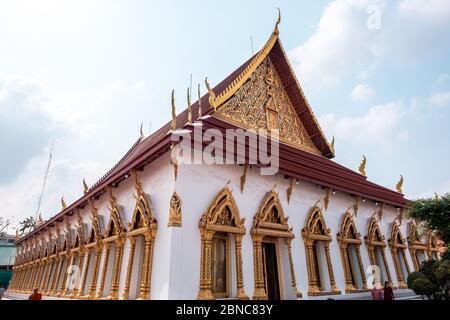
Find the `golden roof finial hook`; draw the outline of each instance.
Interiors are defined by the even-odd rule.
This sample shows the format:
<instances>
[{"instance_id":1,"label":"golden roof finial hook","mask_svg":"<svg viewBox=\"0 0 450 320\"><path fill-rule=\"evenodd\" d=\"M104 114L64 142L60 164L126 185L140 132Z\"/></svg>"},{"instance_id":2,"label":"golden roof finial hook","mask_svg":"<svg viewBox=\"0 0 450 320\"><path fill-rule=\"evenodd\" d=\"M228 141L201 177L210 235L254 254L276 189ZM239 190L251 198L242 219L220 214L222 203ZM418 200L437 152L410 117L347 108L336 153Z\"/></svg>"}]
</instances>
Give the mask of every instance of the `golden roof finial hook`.
<instances>
[{"instance_id":1,"label":"golden roof finial hook","mask_svg":"<svg viewBox=\"0 0 450 320\"><path fill-rule=\"evenodd\" d=\"M174 90L172 90L171 101L171 108L172 115L171 126L171 130L176 130L176 116L175 105Z\"/></svg>"},{"instance_id":2,"label":"golden roof finial hook","mask_svg":"<svg viewBox=\"0 0 450 320\"><path fill-rule=\"evenodd\" d=\"M361 174L362 175L366 177L366 173L365 169L367 160L366 159L365 155L363 155L363 159L359 167L359 170Z\"/></svg>"},{"instance_id":3,"label":"golden roof finial hook","mask_svg":"<svg viewBox=\"0 0 450 320\"><path fill-rule=\"evenodd\" d=\"M188 86L187 91L187 101L188 105L187 109L188 113L187 123L190 124L192 123L192 113L191 102L190 93L190 89Z\"/></svg>"},{"instance_id":4,"label":"golden roof finial hook","mask_svg":"<svg viewBox=\"0 0 450 320\"><path fill-rule=\"evenodd\" d=\"M332 140L330 146L333 153L334 155L335 151L335 137L333 134Z\"/></svg>"},{"instance_id":5,"label":"golden roof finial hook","mask_svg":"<svg viewBox=\"0 0 450 320\"><path fill-rule=\"evenodd\" d=\"M198 118L201 118L202 116L202 112L201 99L200 88L200 84L198 84L198 106L199 104L198 111Z\"/></svg>"},{"instance_id":6,"label":"golden roof finial hook","mask_svg":"<svg viewBox=\"0 0 450 320\"><path fill-rule=\"evenodd\" d=\"M277 7L278 12L278 16L274 30L274 32L278 34L278 25L280 24L281 20L281 11L279 7Z\"/></svg>"},{"instance_id":7,"label":"golden roof finial hook","mask_svg":"<svg viewBox=\"0 0 450 320\"><path fill-rule=\"evenodd\" d=\"M140 131L140 138L143 139L144 138L143 127L143 122L141 122Z\"/></svg>"},{"instance_id":8,"label":"golden roof finial hook","mask_svg":"<svg viewBox=\"0 0 450 320\"><path fill-rule=\"evenodd\" d=\"M396 189L398 193L403 193L402 188L404 179L402 175L400 175L400 178L396 185Z\"/></svg>"},{"instance_id":9,"label":"golden roof finial hook","mask_svg":"<svg viewBox=\"0 0 450 320\"><path fill-rule=\"evenodd\" d=\"M64 196L62 196L61 199L62 210L65 210L67 207L66 202L65 204Z\"/></svg>"},{"instance_id":10,"label":"golden roof finial hook","mask_svg":"<svg viewBox=\"0 0 450 320\"><path fill-rule=\"evenodd\" d=\"M205 84L207 88L209 95L209 102L211 106L213 106L215 112L217 106L215 102L216 96L214 92L211 88L208 82L208 78L206 76L205 80Z\"/></svg>"},{"instance_id":11,"label":"golden roof finial hook","mask_svg":"<svg viewBox=\"0 0 450 320\"><path fill-rule=\"evenodd\" d=\"M87 194L89 190L89 188L86 182L85 178L83 178L83 182L84 194Z\"/></svg>"},{"instance_id":12,"label":"golden roof finial hook","mask_svg":"<svg viewBox=\"0 0 450 320\"><path fill-rule=\"evenodd\" d=\"M16 238L15 236L16 241L19 240L20 237L19 234L18 228L16 228Z\"/></svg>"}]
</instances>

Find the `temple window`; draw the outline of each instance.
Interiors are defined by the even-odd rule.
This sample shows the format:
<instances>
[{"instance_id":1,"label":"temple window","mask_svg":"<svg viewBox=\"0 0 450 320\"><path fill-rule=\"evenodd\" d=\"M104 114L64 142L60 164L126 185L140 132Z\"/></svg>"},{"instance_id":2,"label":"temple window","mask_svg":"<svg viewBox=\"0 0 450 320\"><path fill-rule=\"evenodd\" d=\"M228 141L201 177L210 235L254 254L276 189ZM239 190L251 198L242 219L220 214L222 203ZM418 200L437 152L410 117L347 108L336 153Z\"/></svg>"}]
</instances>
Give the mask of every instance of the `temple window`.
<instances>
[{"instance_id":1,"label":"temple window","mask_svg":"<svg viewBox=\"0 0 450 320\"><path fill-rule=\"evenodd\" d=\"M337 239L339 243L345 278L345 289L346 293L351 293L366 290L367 286L366 279L360 253L361 237L357 231L351 214L348 210L344 215L340 230L337 235Z\"/></svg>"},{"instance_id":2,"label":"temple window","mask_svg":"<svg viewBox=\"0 0 450 320\"><path fill-rule=\"evenodd\" d=\"M234 296L239 299L248 299L244 292L242 266L242 237L245 233L244 219L240 218L237 206L230 191L227 186L218 193L211 203L208 209L202 216L199 224L201 241L200 287L197 298L203 300L209 299L225 298ZM237 270L235 277L230 273L231 269ZM232 254L234 258L232 267L231 262ZM234 242L234 248L230 245Z\"/></svg>"}]
</instances>

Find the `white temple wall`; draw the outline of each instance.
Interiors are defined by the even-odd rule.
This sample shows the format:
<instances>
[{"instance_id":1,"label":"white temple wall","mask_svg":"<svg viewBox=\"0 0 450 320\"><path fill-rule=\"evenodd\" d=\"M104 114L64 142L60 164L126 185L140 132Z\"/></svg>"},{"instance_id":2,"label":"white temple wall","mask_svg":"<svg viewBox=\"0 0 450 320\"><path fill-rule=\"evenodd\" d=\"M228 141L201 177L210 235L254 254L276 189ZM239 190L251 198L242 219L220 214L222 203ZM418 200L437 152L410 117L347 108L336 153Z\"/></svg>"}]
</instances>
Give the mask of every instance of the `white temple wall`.
<instances>
[{"instance_id":1,"label":"white temple wall","mask_svg":"<svg viewBox=\"0 0 450 320\"><path fill-rule=\"evenodd\" d=\"M243 172L243 166L219 165L182 165L176 186L176 190L183 201L183 228L173 228L174 243L172 243L173 261L183 261L170 267L180 271L171 273L171 278L182 288L169 298L182 297L195 300L199 288L200 264L200 234L197 223L216 195L231 178L230 186L241 216L245 218L246 234L243 238L243 269L245 293L250 296L253 294L253 245L250 233L254 216L267 192L276 184L285 216L289 216L288 225L292 227L296 238L292 242L293 260L298 289L306 296L308 289L308 284L304 244L301 232L309 216L310 210L320 198L319 206L323 209L326 224L330 229L333 240L330 244L330 253L337 287L344 293L345 281L339 246L336 236L339 231L345 211L349 208L353 213L354 198L347 194L339 191L331 194L328 209L325 211L323 199L326 195L326 190L315 184L303 181L295 186L289 204L287 202L286 191L289 186L289 180L280 175L274 176L261 176L257 168L249 168L243 194L240 190L240 178ZM364 237L367 233L369 221L375 211L381 209L372 200L360 201L355 223L363 241L360 248L364 274L370 263L367 247L364 242ZM287 255L284 251L284 243L280 243L281 267L283 271L283 290L286 298L293 298ZM392 221L398 216L398 210L385 204L384 213L380 222L380 230L385 237L386 243L390 236ZM390 248L385 248L388 266L395 285L397 285L397 278ZM402 225L402 236L406 235L406 220ZM409 253L407 253L408 264L412 266ZM327 276L327 269L323 268Z\"/></svg>"}]
</instances>

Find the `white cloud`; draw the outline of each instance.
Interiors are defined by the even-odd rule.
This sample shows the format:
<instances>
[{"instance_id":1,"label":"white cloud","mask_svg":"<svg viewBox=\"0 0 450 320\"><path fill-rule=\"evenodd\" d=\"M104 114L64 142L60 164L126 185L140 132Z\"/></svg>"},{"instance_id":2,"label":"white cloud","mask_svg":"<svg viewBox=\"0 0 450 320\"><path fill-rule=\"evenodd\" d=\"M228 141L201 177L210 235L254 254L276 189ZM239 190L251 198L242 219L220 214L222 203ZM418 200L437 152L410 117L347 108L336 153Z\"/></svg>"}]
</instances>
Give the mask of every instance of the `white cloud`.
<instances>
[{"instance_id":1,"label":"white cloud","mask_svg":"<svg viewBox=\"0 0 450 320\"><path fill-rule=\"evenodd\" d=\"M336 86L346 77L360 77L363 69L364 79L367 79L367 70L375 70L385 59L391 59L398 63L405 63L449 46L448 33L450 26L450 1L442 0L412 0L396 2L367 0L338 0L328 4L323 13L315 33L303 44L289 51L289 55L296 71L301 81L308 90L318 90L323 86ZM381 11L380 29L368 29L366 23L371 13L366 10L373 4Z\"/></svg>"},{"instance_id":2,"label":"white cloud","mask_svg":"<svg viewBox=\"0 0 450 320\"><path fill-rule=\"evenodd\" d=\"M450 106L450 91L446 91L448 92L436 92L431 94L429 101L432 106L443 107L445 107Z\"/></svg>"},{"instance_id":3,"label":"white cloud","mask_svg":"<svg viewBox=\"0 0 450 320\"><path fill-rule=\"evenodd\" d=\"M366 102L370 101L375 94L375 90L371 87L369 85L363 84L357 84L352 90L350 94L350 97L353 101L358 102Z\"/></svg>"},{"instance_id":4,"label":"white cloud","mask_svg":"<svg viewBox=\"0 0 450 320\"><path fill-rule=\"evenodd\" d=\"M320 122L327 133L335 135L338 140L354 142L364 144L368 143L382 146L388 144L389 141L404 141L408 139L408 132L398 130L398 125L403 115L402 106L401 102L392 102L371 107L365 115L358 117L336 117L333 113L320 117Z\"/></svg>"}]
</instances>

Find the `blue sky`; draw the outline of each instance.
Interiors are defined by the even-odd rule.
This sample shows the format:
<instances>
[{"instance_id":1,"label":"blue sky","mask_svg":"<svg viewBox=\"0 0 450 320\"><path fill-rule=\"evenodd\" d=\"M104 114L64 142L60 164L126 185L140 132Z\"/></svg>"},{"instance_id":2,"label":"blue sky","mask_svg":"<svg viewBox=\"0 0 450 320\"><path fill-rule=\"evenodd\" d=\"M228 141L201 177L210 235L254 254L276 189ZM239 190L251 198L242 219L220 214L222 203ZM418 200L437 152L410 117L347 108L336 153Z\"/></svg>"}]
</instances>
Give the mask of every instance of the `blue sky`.
<instances>
[{"instance_id":1,"label":"blue sky","mask_svg":"<svg viewBox=\"0 0 450 320\"><path fill-rule=\"evenodd\" d=\"M405 176L404 192L410 199L450 191L449 142L450 90L450 2L441 0L235 1L80 1L42 0L38 1L0 0L0 167L0 215L17 221L34 213L52 140L56 139L53 164L42 206L43 217L48 218L59 210L61 195L70 203L82 194L82 177L92 184L121 157L139 136L139 126L142 121L147 135L170 118L170 91L175 88L178 112L185 108L185 92L191 73L194 85L208 76L211 84L216 84L252 55L251 36L255 51L259 50L271 33L276 19L276 6L281 8L280 38L307 97L328 138L336 136L336 161L356 170L364 153L367 157L367 173L370 180L393 189L401 173ZM379 28L368 28L367 21L373 17L374 7L378 14Z\"/></svg>"}]
</instances>

